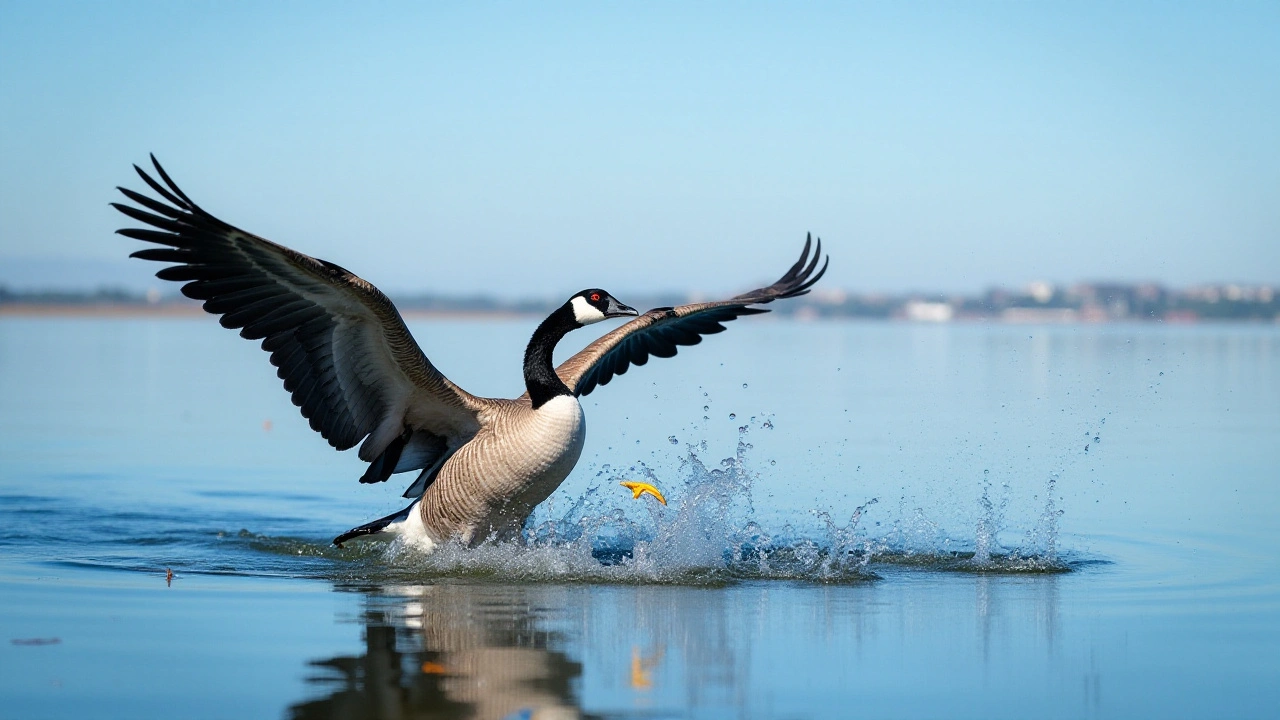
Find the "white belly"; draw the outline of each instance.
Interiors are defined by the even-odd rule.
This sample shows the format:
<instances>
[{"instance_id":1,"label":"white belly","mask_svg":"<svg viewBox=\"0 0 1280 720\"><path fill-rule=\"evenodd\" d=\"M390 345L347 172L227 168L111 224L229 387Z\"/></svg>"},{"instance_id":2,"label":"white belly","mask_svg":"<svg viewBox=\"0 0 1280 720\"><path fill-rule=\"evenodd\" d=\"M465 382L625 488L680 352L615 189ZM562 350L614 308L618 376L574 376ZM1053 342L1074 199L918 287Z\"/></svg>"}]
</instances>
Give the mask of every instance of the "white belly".
<instances>
[{"instance_id":1,"label":"white belly","mask_svg":"<svg viewBox=\"0 0 1280 720\"><path fill-rule=\"evenodd\" d=\"M388 525L385 531L396 534L403 543L425 554L434 551L436 544L424 524L420 510L420 501L411 506L405 519Z\"/></svg>"}]
</instances>

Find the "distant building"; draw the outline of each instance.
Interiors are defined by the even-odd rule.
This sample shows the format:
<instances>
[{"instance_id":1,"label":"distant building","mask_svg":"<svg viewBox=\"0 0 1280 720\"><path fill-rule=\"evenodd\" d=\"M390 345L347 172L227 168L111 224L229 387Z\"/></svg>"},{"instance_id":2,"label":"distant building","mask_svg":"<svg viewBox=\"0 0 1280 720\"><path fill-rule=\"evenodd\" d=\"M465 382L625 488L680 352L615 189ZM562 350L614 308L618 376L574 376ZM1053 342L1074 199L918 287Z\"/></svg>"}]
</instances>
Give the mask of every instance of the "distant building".
<instances>
[{"instance_id":1,"label":"distant building","mask_svg":"<svg viewBox=\"0 0 1280 720\"><path fill-rule=\"evenodd\" d=\"M903 316L909 320L919 322L947 322L953 319L955 312L953 307L946 302L910 301L903 306Z\"/></svg>"}]
</instances>

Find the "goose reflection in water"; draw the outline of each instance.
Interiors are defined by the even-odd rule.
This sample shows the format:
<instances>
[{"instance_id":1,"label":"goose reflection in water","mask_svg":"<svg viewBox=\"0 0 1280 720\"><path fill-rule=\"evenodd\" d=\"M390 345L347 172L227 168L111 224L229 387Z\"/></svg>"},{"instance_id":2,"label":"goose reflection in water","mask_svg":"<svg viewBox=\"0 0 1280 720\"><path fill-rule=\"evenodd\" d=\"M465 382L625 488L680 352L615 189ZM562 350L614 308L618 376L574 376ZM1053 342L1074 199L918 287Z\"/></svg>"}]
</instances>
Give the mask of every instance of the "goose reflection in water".
<instances>
[{"instance_id":1,"label":"goose reflection in water","mask_svg":"<svg viewBox=\"0 0 1280 720\"><path fill-rule=\"evenodd\" d=\"M582 674L582 665L555 649L559 635L540 626L547 611L535 605L521 588L494 588L492 593L461 584L384 590L399 597L371 597L365 615L365 654L359 657L341 656L311 663L316 672L308 681L328 691L328 696L292 706L290 717L296 720L367 720L473 718L477 720L564 720L581 717L575 687Z\"/></svg>"},{"instance_id":2,"label":"goose reflection in water","mask_svg":"<svg viewBox=\"0 0 1280 720\"><path fill-rule=\"evenodd\" d=\"M312 662L314 699L291 708L294 720L339 720L439 718L534 719L588 717L583 704L599 717L743 716L836 717L933 716L931 701L924 697L903 712L903 691L926 672L940 692L971 700L986 682L1027 672L1029 653L1040 663L1031 672L1054 673L1062 654L1058 575L922 571L916 566L880 566L878 571L899 581L834 584L750 582L724 587L643 585L503 584L443 579L435 585L371 588L363 598L364 654ZM1089 662L1079 685L1062 686L1062 700L1088 715L1101 711L1104 666ZM919 669L884 659L914 652ZM1014 683L1010 688L1018 698L1040 691Z\"/></svg>"}]
</instances>

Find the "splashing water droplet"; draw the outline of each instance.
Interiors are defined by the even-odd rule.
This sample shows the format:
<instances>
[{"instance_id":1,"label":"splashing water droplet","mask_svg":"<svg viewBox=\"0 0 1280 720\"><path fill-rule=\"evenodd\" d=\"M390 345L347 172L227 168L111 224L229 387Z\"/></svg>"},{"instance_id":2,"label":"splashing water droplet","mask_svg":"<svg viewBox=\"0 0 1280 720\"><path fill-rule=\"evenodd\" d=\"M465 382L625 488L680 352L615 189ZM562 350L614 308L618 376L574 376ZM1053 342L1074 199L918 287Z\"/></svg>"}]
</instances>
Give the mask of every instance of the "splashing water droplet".
<instances>
[{"instance_id":1,"label":"splashing water droplet","mask_svg":"<svg viewBox=\"0 0 1280 720\"><path fill-rule=\"evenodd\" d=\"M730 413L729 415L729 419L732 419L730 420L736 419L736 413Z\"/></svg>"},{"instance_id":2,"label":"splashing water droplet","mask_svg":"<svg viewBox=\"0 0 1280 720\"><path fill-rule=\"evenodd\" d=\"M704 412L708 412L709 410L709 405L704 405L703 408L702 408Z\"/></svg>"},{"instance_id":3,"label":"splashing water droplet","mask_svg":"<svg viewBox=\"0 0 1280 720\"><path fill-rule=\"evenodd\" d=\"M670 444L675 445L679 442L677 438L673 435L669 436L668 440Z\"/></svg>"},{"instance_id":4,"label":"splashing water droplet","mask_svg":"<svg viewBox=\"0 0 1280 720\"><path fill-rule=\"evenodd\" d=\"M767 420L762 424L762 429L770 430L774 428L774 426L771 421Z\"/></svg>"}]
</instances>

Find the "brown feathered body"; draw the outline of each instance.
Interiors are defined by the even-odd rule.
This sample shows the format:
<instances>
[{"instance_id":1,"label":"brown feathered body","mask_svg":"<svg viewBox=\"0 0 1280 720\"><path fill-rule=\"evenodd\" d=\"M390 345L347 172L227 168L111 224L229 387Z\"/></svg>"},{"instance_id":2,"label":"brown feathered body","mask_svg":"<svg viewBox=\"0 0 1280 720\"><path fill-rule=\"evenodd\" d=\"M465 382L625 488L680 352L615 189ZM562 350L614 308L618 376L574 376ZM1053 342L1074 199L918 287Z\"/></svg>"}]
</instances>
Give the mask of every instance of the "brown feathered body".
<instances>
[{"instance_id":1,"label":"brown feathered body","mask_svg":"<svg viewBox=\"0 0 1280 720\"><path fill-rule=\"evenodd\" d=\"M562 395L534 410L528 400L487 400L481 415L481 430L446 461L416 507L427 541L433 545L455 537L470 545L487 539L516 540L527 518L567 477L580 458L586 435L586 421L577 398Z\"/></svg>"}]
</instances>

